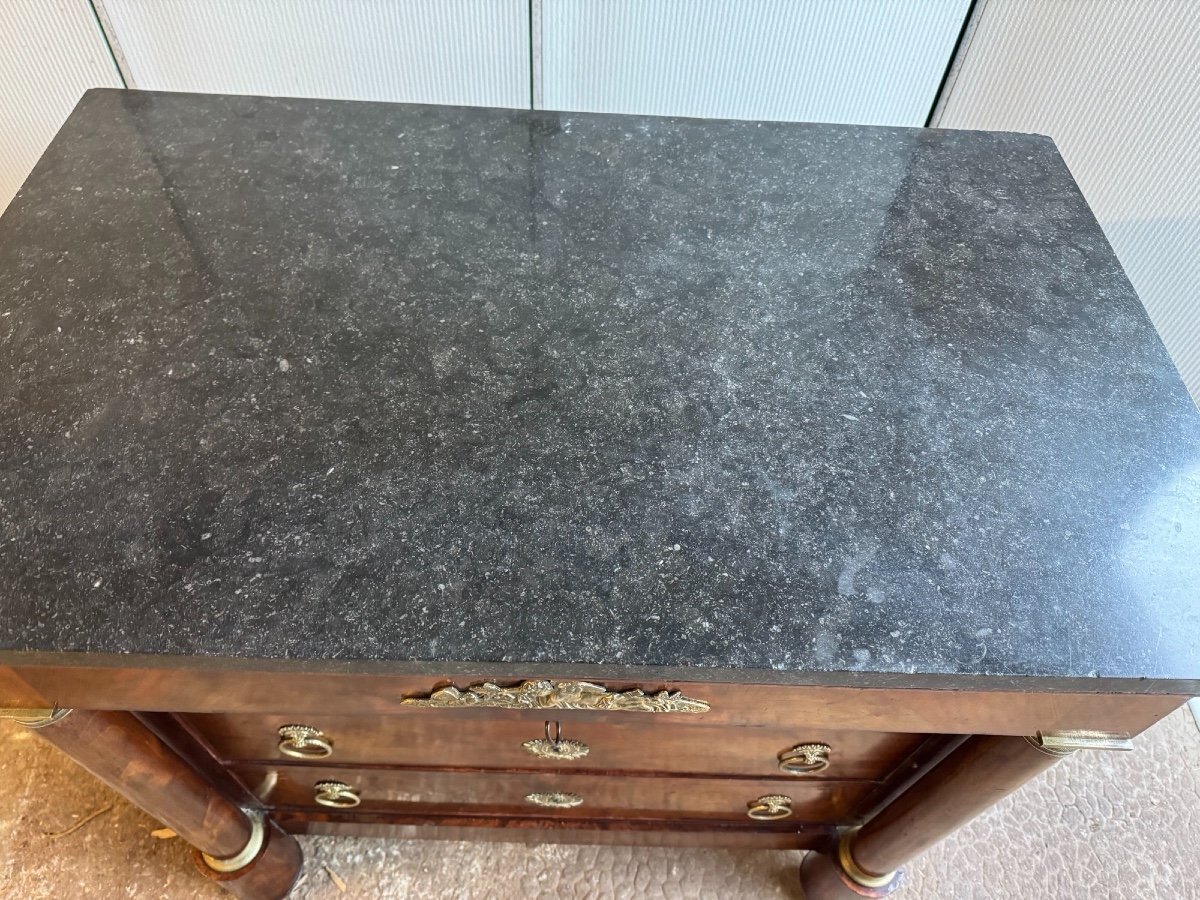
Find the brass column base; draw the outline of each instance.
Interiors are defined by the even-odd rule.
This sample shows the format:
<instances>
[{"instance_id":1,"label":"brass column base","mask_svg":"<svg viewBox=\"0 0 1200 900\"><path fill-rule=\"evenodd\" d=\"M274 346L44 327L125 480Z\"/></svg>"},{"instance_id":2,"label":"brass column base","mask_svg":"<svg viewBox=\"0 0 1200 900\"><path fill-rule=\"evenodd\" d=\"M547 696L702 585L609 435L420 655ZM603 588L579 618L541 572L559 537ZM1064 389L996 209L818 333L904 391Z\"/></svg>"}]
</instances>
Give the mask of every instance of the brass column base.
<instances>
[{"instance_id":1,"label":"brass column base","mask_svg":"<svg viewBox=\"0 0 1200 900\"><path fill-rule=\"evenodd\" d=\"M270 819L264 819L261 843L254 857L237 868L223 870L214 867L212 858L193 847L193 859L197 868L206 878L218 882L223 889L243 900L281 900L289 894L300 874L303 860L299 844Z\"/></svg>"},{"instance_id":2,"label":"brass column base","mask_svg":"<svg viewBox=\"0 0 1200 900\"><path fill-rule=\"evenodd\" d=\"M902 869L890 874L885 882L868 885L855 880L854 876L843 867L840 858L842 854L836 851L831 855L814 851L807 854L801 865L800 876L806 900L852 900L863 897L872 898L886 897L898 888L902 879ZM875 883L880 879L871 878Z\"/></svg>"},{"instance_id":3,"label":"brass column base","mask_svg":"<svg viewBox=\"0 0 1200 900\"><path fill-rule=\"evenodd\" d=\"M263 812L237 807L130 711L39 709L0 709L0 715L17 719L29 728L41 728L39 734L125 798L176 832L181 838L193 846L199 871L241 900L281 900L289 894L302 868L302 851L296 840Z\"/></svg>"}]
</instances>

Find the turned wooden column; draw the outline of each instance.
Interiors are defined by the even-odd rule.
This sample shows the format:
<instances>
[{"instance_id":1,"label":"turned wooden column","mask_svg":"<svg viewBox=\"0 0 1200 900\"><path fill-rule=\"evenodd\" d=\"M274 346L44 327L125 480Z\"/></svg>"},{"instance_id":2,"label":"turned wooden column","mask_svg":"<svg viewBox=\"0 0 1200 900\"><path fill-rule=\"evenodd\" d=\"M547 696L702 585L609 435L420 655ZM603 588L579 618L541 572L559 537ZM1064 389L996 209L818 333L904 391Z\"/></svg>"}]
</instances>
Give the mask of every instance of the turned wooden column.
<instances>
[{"instance_id":1,"label":"turned wooden column","mask_svg":"<svg viewBox=\"0 0 1200 900\"><path fill-rule=\"evenodd\" d=\"M836 849L828 854L811 852L802 863L801 878L808 900L847 900L858 897L882 897L894 890L900 881L898 868L1054 764L1072 751L1053 749L1032 738L1000 736L972 736L861 828L844 832Z\"/></svg>"},{"instance_id":2,"label":"turned wooden column","mask_svg":"<svg viewBox=\"0 0 1200 900\"><path fill-rule=\"evenodd\" d=\"M18 719L136 806L167 825L194 848L198 869L236 896L248 900L277 900L288 895L299 873L303 856L296 840L259 812L243 810L220 793L129 712L69 710L55 710L52 714Z\"/></svg>"}]
</instances>

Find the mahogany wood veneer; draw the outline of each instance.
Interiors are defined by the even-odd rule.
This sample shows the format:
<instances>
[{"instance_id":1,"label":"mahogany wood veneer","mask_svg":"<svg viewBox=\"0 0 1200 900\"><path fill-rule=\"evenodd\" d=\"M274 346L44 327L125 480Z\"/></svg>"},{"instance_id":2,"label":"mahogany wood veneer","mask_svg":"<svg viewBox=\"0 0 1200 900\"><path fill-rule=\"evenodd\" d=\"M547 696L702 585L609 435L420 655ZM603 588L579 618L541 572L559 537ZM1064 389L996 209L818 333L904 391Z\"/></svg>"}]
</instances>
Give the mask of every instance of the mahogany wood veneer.
<instances>
[{"instance_id":1,"label":"mahogany wood veneer","mask_svg":"<svg viewBox=\"0 0 1200 900\"><path fill-rule=\"evenodd\" d=\"M611 842L814 849L802 871L810 899L878 895L894 889L900 865L1097 734L1134 736L1182 703L1178 696L915 690L657 681L641 685L652 699L661 691L706 705L703 711L646 712L634 709L442 708L414 705L447 685L519 684L501 674L446 678L375 674L326 676L242 669L222 701L217 687L235 673L223 665L188 669L38 665L0 669L4 700L11 709L41 710L38 732L97 776L194 844L200 869L242 898L284 897L300 868L299 850L289 833ZM213 869L247 848L256 817L264 826L252 859L232 873ZM814 766L794 753L800 772L786 773L779 764L795 747L812 747ZM122 712L74 708L99 696ZM250 712L268 692L282 712ZM632 684L598 682L613 695L628 693ZM976 733L954 732L943 726L956 720L975 726ZM302 725L312 744L281 736ZM154 711L168 697L183 711ZM901 730L932 721L940 731ZM977 733L990 719L994 733Z\"/></svg>"}]
</instances>

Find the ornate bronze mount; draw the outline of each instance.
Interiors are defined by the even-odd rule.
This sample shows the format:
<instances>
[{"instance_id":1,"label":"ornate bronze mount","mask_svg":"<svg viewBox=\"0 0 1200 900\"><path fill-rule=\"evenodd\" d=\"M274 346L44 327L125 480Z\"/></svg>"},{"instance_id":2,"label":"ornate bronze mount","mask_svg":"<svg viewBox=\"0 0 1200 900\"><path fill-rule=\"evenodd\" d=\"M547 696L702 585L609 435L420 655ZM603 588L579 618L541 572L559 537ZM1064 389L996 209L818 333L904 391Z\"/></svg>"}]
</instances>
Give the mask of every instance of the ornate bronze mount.
<instances>
[{"instance_id":1,"label":"ornate bronze mount","mask_svg":"<svg viewBox=\"0 0 1200 900\"><path fill-rule=\"evenodd\" d=\"M588 745L580 741L562 738L560 723L547 721L545 725L545 737L524 742L523 746L527 752L537 757L558 760L572 760L582 758L588 755L590 749ZM551 736L551 724L554 724L554 734Z\"/></svg>"},{"instance_id":2,"label":"ornate bronze mount","mask_svg":"<svg viewBox=\"0 0 1200 900\"><path fill-rule=\"evenodd\" d=\"M650 695L639 689L611 691L603 686L581 681L553 682L546 680L531 680L512 687L504 687L488 682L471 686L464 690L449 686L435 690L426 697L410 697L401 701L406 705L445 708L467 708L474 707L533 710L551 709L646 712L655 713L701 713L710 710L708 702L685 697L681 693L662 690Z\"/></svg>"},{"instance_id":3,"label":"ornate bronze mount","mask_svg":"<svg viewBox=\"0 0 1200 900\"><path fill-rule=\"evenodd\" d=\"M527 794L525 799L530 803L544 807L559 808L572 808L581 805L584 801L583 797L577 794L560 792L534 793Z\"/></svg>"},{"instance_id":4,"label":"ornate bronze mount","mask_svg":"<svg viewBox=\"0 0 1200 900\"><path fill-rule=\"evenodd\" d=\"M582 758L588 755L590 749L588 745L582 742L568 739L554 741L543 739L532 739L523 743L523 747L531 754L540 758L559 760L572 760Z\"/></svg>"}]
</instances>

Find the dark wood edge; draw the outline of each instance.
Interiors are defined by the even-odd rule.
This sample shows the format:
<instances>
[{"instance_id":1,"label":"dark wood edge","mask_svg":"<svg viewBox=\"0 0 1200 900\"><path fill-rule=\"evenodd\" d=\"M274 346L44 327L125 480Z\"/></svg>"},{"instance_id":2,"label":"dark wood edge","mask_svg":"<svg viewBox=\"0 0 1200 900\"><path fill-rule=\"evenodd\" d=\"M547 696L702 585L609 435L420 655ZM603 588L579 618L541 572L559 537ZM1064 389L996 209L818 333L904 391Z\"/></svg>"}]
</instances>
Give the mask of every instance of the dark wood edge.
<instances>
[{"instance_id":1,"label":"dark wood edge","mask_svg":"<svg viewBox=\"0 0 1200 900\"><path fill-rule=\"evenodd\" d=\"M261 808L264 804L242 784L218 758L212 748L179 717L169 713L151 712L134 712L135 716L153 733L197 771L215 788L236 804L245 808Z\"/></svg>"},{"instance_id":2,"label":"dark wood edge","mask_svg":"<svg viewBox=\"0 0 1200 900\"><path fill-rule=\"evenodd\" d=\"M697 684L722 683L884 689L910 689L952 691L995 691L1083 694L1166 695L1184 697L1200 696L1200 678L1136 677L1068 677L1039 674L1017 675L976 675L952 673L898 673L850 671L812 672L718 667L646 666L548 662L393 660L273 659L194 654L126 654L85 651L47 651L0 648L0 667L65 667L166 670L179 670L195 673L245 672L250 673L288 673L314 675L365 675L449 678L471 677L484 671L496 679L519 680L529 678L577 678L614 682L685 682Z\"/></svg>"},{"instance_id":3,"label":"dark wood edge","mask_svg":"<svg viewBox=\"0 0 1200 900\"><path fill-rule=\"evenodd\" d=\"M881 874L897 869L1044 771L1060 762L1062 757L1049 754L1020 737L971 735L864 825L851 839L848 848L857 865L867 872Z\"/></svg>"},{"instance_id":4,"label":"dark wood edge","mask_svg":"<svg viewBox=\"0 0 1200 900\"><path fill-rule=\"evenodd\" d=\"M188 843L219 859L237 854L245 847L253 829L249 816L130 712L75 710L60 719L34 732L131 802L172 829Z\"/></svg>"},{"instance_id":5,"label":"dark wood edge","mask_svg":"<svg viewBox=\"0 0 1200 900\"><path fill-rule=\"evenodd\" d=\"M452 825L463 821L497 823L502 827L556 827L588 829L606 827L653 828L668 822L673 829L697 831L739 831L768 833L813 830L828 832L847 822L809 821L799 818L791 818L774 821L757 821L744 817L715 814L708 816L687 812L667 813L660 809L619 809L580 814L570 811L563 815L552 816L533 808L527 811L512 807L502 809L476 804L470 806L433 803L413 803L405 802L383 809L324 810L308 805L282 803L269 806L267 811L273 821L294 817L333 822L368 821L376 820L409 824Z\"/></svg>"},{"instance_id":6,"label":"dark wood edge","mask_svg":"<svg viewBox=\"0 0 1200 900\"><path fill-rule=\"evenodd\" d=\"M920 779L924 774L940 762L967 739L968 735L930 735L915 748L880 783L878 787L867 795L855 810L854 817L859 822L867 821Z\"/></svg>"},{"instance_id":7,"label":"dark wood edge","mask_svg":"<svg viewBox=\"0 0 1200 900\"><path fill-rule=\"evenodd\" d=\"M713 772L702 773L655 770L609 769L574 767L550 767L458 766L423 764L354 763L323 759L310 761L270 759L229 759L221 761L221 765L230 768L267 768L292 770L335 768L341 770L367 772L373 771L404 772L439 772L472 775L540 775L666 779L692 779L700 781L776 781L781 785L801 786L808 785L840 785L885 784L884 779L872 778L805 776L789 776L776 772L772 774L756 774Z\"/></svg>"},{"instance_id":8,"label":"dark wood edge","mask_svg":"<svg viewBox=\"0 0 1200 900\"><path fill-rule=\"evenodd\" d=\"M800 869L804 895L811 900L854 900L859 897L884 897L899 885L901 867L1042 772L1059 762L1061 757L1048 754L1023 737L1009 736L969 735L935 764L924 766L923 774L856 830L845 834L840 842L830 841L805 859Z\"/></svg>"},{"instance_id":9,"label":"dark wood edge","mask_svg":"<svg viewBox=\"0 0 1200 900\"><path fill-rule=\"evenodd\" d=\"M672 688L713 703L710 713L664 715L662 722L685 728L689 723L731 725L792 725L818 719L829 729L923 733L1030 734L1040 731L1092 729L1138 734L1187 701L1187 695L1133 695L1092 692L1069 694L990 690L986 691L925 690L913 688L807 687L743 682L703 684L658 680L643 672L638 679L603 680L612 690ZM195 669L90 668L79 666L32 666L0 671L0 685L8 694L5 705L24 705L146 711L326 715L417 715L447 712L405 706L402 699L443 686L490 680L514 683L492 671L461 678L276 672L224 669L198 677ZM633 712L561 711L562 717L649 716ZM527 715L527 711L453 710L450 715ZM535 678L547 674L538 669L524 671L524 677Z\"/></svg>"},{"instance_id":10,"label":"dark wood edge","mask_svg":"<svg viewBox=\"0 0 1200 900\"><path fill-rule=\"evenodd\" d=\"M271 809L271 818L289 831L289 823L304 821L309 822L379 824L407 824L437 826L459 826L524 829L603 830L636 831L671 830L686 832L723 832L769 834L778 833L799 833L825 836L836 832L831 824L783 820L776 822L756 822L748 819L743 820L665 817L660 814L580 817L548 817L544 813L516 814L493 814L463 811L449 811L444 808L429 807L423 811L317 811L310 808L281 805Z\"/></svg>"},{"instance_id":11,"label":"dark wood edge","mask_svg":"<svg viewBox=\"0 0 1200 900\"><path fill-rule=\"evenodd\" d=\"M424 821L410 823L375 817L336 819L283 813L279 822L289 833L403 839L461 840L533 844L587 844L680 847L772 849L788 850L809 849L826 845L832 838L832 829L803 827L777 831L756 831L715 829L708 825L698 829L680 828L677 821L635 823L630 827L621 822L584 823L587 827L572 827L555 820L533 827L533 822L511 823L500 820L464 820L451 824L431 825Z\"/></svg>"}]
</instances>

